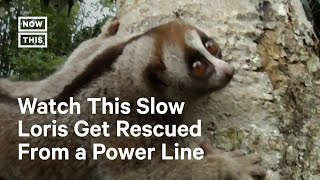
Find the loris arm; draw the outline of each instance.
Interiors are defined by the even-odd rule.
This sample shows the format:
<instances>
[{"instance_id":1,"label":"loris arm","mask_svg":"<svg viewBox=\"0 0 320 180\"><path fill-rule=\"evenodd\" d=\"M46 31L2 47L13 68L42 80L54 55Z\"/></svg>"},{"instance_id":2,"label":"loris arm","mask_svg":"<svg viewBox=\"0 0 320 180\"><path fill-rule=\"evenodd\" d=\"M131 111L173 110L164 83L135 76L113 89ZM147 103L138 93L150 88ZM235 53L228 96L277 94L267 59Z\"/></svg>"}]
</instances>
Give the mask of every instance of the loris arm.
<instances>
[{"instance_id":1,"label":"loris arm","mask_svg":"<svg viewBox=\"0 0 320 180\"><path fill-rule=\"evenodd\" d=\"M118 30L120 23L118 18L113 18L113 19L105 23L101 29L101 33L98 37L87 40L81 43L68 58L64 65L62 69L56 72L51 76L46 79L39 81L11 81L7 79L0 79L0 100L2 95L11 95L7 98L15 99L19 97L37 97L41 100L44 100L56 97L56 92L58 88L54 89L50 88L48 89L44 89L50 84L56 84L64 86L62 82L67 81L66 79L71 77L65 75L72 74L77 74L76 71L82 71L81 66L88 63L89 57L97 51L102 46L106 39L116 34Z\"/></svg>"}]
</instances>

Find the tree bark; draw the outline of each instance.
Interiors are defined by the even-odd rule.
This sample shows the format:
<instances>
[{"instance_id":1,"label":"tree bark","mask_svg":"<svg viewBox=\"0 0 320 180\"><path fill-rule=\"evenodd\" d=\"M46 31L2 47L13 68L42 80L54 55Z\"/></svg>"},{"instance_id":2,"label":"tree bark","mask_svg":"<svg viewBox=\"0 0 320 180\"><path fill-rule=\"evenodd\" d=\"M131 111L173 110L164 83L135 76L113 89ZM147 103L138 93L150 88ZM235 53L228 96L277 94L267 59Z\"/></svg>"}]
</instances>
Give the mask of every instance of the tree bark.
<instances>
[{"instance_id":1,"label":"tree bark","mask_svg":"<svg viewBox=\"0 0 320 180\"><path fill-rule=\"evenodd\" d=\"M223 50L224 59L236 69L236 75L228 87L199 102L198 109L192 110L190 120L202 119L207 133L202 136L212 140L213 144L223 149L229 150L235 148L239 148L245 152L255 151L263 156L264 165L268 170L267 179L320 179L320 173L320 65L319 60L314 50L318 44L310 23L305 16L301 2L297 0L276 0L272 1L264 0L185 0L181 1L173 0L117 0L118 15L121 23L119 33L127 33L140 32L175 18L175 13L179 13L184 20L202 29L216 40ZM195 140L191 140L190 145L196 144Z\"/></svg>"}]
</instances>

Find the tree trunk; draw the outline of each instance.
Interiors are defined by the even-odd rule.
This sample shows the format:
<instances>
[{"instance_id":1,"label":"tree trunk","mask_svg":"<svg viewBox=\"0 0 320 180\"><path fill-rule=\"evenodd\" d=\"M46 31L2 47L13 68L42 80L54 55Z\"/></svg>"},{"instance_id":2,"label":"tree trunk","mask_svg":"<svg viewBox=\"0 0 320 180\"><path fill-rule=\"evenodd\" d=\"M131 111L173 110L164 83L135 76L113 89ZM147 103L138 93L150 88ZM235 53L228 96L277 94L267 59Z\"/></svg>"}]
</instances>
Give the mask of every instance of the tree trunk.
<instances>
[{"instance_id":1,"label":"tree trunk","mask_svg":"<svg viewBox=\"0 0 320 180\"><path fill-rule=\"evenodd\" d=\"M181 1L173 0L117 0L118 15L121 22L119 33L125 33L140 32L157 25L174 19L174 13L178 13L186 21L202 29L216 40L222 48L225 61L229 62L236 70L236 74L230 85L222 91L212 94L209 98L199 102L198 109L193 110L190 119L202 119L207 133L202 136L211 139L213 144L223 149L241 148L245 153L254 151L263 155L264 165L268 170L267 179L320 179L320 173L320 73L320 66L319 59L314 51L317 44L310 22L306 19L301 2L297 0L277 0L271 1L263 0L185 0Z\"/></svg>"}]
</instances>

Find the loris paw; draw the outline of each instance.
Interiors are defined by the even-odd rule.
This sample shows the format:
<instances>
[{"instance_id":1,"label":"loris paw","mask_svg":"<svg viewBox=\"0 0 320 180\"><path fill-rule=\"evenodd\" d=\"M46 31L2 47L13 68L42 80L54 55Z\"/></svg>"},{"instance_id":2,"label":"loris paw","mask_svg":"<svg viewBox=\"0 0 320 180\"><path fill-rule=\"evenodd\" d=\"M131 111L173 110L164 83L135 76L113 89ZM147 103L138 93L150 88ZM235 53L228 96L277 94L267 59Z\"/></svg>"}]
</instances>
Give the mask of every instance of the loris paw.
<instances>
[{"instance_id":1,"label":"loris paw","mask_svg":"<svg viewBox=\"0 0 320 180\"><path fill-rule=\"evenodd\" d=\"M206 155L205 159L206 163L211 164L209 163L215 164L219 166L218 171L218 179L225 180L245 180L264 179L266 174L266 170L259 164L262 160L260 155L254 154L246 155L239 150L228 152L224 152L217 149L213 149L211 145L205 142L201 144L202 149L203 148Z\"/></svg>"}]
</instances>

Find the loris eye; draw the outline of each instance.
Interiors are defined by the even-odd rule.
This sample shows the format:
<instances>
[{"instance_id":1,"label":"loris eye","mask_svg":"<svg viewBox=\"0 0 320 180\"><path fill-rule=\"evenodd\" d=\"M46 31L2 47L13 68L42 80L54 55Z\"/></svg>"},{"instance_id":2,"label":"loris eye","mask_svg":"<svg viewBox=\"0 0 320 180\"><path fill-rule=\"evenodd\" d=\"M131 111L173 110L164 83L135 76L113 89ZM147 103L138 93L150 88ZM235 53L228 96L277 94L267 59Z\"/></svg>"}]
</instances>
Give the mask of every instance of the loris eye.
<instances>
[{"instance_id":1,"label":"loris eye","mask_svg":"<svg viewBox=\"0 0 320 180\"><path fill-rule=\"evenodd\" d=\"M195 61L192 66L192 70L194 74L194 75L199 76L203 76L205 74L207 67L203 62L199 61Z\"/></svg>"},{"instance_id":2,"label":"loris eye","mask_svg":"<svg viewBox=\"0 0 320 180\"><path fill-rule=\"evenodd\" d=\"M219 48L216 43L212 40L210 40L206 42L205 45L206 49L213 55L216 56L219 50Z\"/></svg>"}]
</instances>

